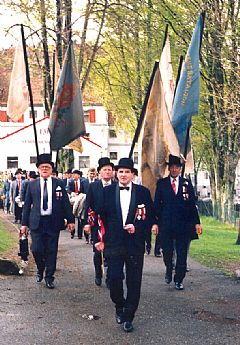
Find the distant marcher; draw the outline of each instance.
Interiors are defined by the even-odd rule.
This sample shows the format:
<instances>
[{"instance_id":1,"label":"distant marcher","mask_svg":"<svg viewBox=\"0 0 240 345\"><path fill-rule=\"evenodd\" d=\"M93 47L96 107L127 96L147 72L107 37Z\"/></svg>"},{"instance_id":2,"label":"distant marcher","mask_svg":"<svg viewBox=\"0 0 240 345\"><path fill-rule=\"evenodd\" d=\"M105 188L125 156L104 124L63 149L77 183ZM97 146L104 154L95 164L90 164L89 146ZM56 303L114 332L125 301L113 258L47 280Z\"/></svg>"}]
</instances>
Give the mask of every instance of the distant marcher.
<instances>
[{"instance_id":1,"label":"distant marcher","mask_svg":"<svg viewBox=\"0 0 240 345\"><path fill-rule=\"evenodd\" d=\"M4 198L4 210L6 213L10 213L10 189L12 181L12 175L8 173L7 178L4 182L2 191Z\"/></svg>"},{"instance_id":2,"label":"distant marcher","mask_svg":"<svg viewBox=\"0 0 240 345\"><path fill-rule=\"evenodd\" d=\"M174 247L176 250L176 262L174 280L176 290L183 290L183 280L186 274L187 262L187 257L189 242L194 233L200 234L202 231L198 214L195 202L195 196L191 181L181 177L180 174L182 164L180 158L169 154L168 169L169 167L169 176L158 180L155 196L154 204L158 220L159 234L161 237L161 242L163 253L163 258L166 268L165 280L168 285L172 282L173 258Z\"/></svg>"},{"instance_id":3,"label":"distant marcher","mask_svg":"<svg viewBox=\"0 0 240 345\"><path fill-rule=\"evenodd\" d=\"M10 199L12 206L12 210L15 217L14 223L21 223L22 215L22 207L21 203L20 196L22 185L23 180L22 179L22 171L21 169L17 169L15 173L15 179L16 180L12 181L10 189Z\"/></svg>"},{"instance_id":4,"label":"distant marcher","mask_svg":"<svg viewBox=\"0 0 240 345\"><path fill-rule=\"evenodd\" d=\"M46 287L50 289L54 289L54 275L56 267L59 233L65 227L64 220L66 218L68 230L72 231L74 227L74 217L72 213L71 207L67 193L61 180L56 178L52 178L51 176L54 165L51 161L51 154L42 154L38 156L37 167L41 178L29 182L25 198L22 221L21 234L27 233L29 227L32 240L32 245L31 250L37 266L37 273L36 282L41 282L45 277Z\"/></svg>"}]
</instances>

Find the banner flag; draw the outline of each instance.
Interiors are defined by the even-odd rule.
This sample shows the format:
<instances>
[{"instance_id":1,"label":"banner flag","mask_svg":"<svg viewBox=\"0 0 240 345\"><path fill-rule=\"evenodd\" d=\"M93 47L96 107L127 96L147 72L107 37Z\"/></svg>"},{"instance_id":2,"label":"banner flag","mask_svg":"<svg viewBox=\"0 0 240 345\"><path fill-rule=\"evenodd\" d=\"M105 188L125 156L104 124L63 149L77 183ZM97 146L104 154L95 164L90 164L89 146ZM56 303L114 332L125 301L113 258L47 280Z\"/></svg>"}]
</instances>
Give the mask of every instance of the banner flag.
<instances>
[{"instance_id":1,"label":"banner flag","mask_svg":"<svg viewBox=\"0 0 240 345\"><path fill-rule=\"evenodd\" d=\"M174 97L175 82L174 77L172 63L171 57L170 42L168 34L167 34L164 46L162 52L159 65L161 75L163 84L164 94L167 107L169 115L171 119L173 101Z\"/></svg>"},{"instance_id":2,"label":"banner flag","mask_svg":"<svg viewBox=\"0 0 240 345\"><path fill-rule=\"evenodd\" d=\"M66 52L64 61L53 105L50 116L49 127L48 127L50 134L50 146L51 150L58 150L86 133L85 129L83 105L82 104L82 98L74 54L72 41L71 41Z\"/></svg>"},{"instance_id":3,"label":"banner flag","mask_svg":"<svg viewBox=\"0 0 240 345\"><path fill-rule=\"evenodd\" d=\"M192 116L198 114L199 107L200 93L200 75L199 60L201 41L202 37L202 33L204 22L204 14L202 13L199 17L184 61L181 72L174 99L172 113L172 121L173 127L177 136L180 148L182 154L184 154L186 143L186 138L188 129L191 125Z\"/></svg>"},{"instance_id":4,"label":"banner flag","mask_svg":"<svg viewBox=\"0 0 240 345\"><path fill-rule=\"evenodd\" d=\"M76 139L70 143L68 145L69 148L74 150L80 153L84 152L83 151L83 148L81 138L78 138Z\"/></svg>"},{"instance_id":5,"label":"banner flag","mask_svg":"<svg viewBox=\"0 0 240 345\"><path fill-rule=\"evenodd\" d=\"M141 162L142 184L150 189L152 197L154 196L156 183L159 178L167 175L168 173L166 162L170 153L179 157L180 152L178 142L171 123L166 104L164 95L163 84L159 68L157 68L154 77L146 110L142 132L141 155Z\"/></svg>"},{"instance_id":6,"label":"banner flag","mask_svg":"<svg viewBox=\"0 0 240 345\"><path fill-rule=\"evenodd\" d=\"M26 70L22 42L21 44L19 40L19 43L15 50L15 54L9 89L7 105L7 115L11 118L13 122L18 122L21 118L24 113L28 108L29 104L29 95L28 88L26 80Z\"/></svg>"}]
</instances>

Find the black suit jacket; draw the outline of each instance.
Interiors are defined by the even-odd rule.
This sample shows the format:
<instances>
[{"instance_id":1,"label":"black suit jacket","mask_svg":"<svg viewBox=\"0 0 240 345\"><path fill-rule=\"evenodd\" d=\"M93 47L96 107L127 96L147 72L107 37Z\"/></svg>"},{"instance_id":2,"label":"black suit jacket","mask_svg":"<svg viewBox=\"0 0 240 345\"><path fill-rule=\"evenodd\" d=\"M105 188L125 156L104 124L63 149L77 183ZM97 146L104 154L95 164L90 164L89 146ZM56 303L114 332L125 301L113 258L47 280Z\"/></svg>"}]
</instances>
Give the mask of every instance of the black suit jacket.
<instances>
[{"instance_id":1,"label":"black suit jacket","mask_svg":"<svg viewBox=\"0 0 240 345\"><path fill-rule=\"evenodd\" d=\"M101 208L103 204L103 192L104 188L101 180L97 180L94 182L89 184L87 193L86 197L85 212L84 223L88 225L88 212L89 208L94 211L95 214L94 225L92 228L92 239L94 244L98 242L98 220L97 222L98 213ZM112 180L111 184L116 184L116 182Z\"/></svg>"},{"instance_id":2,"label":"black suit jacket","mask_svg":"<svg viewBox=\"0 0 240 345\"><path fill-rule=\"evenodd\" d=\"M128 214L126 224L133 224L135 227L135 234L130 234L125 230L123 228L122 214L120 200L120 192L118 183L104 188L104 196L103 205L101 209L101 213L105 228L105 233L104 238L105 248L104 252L106 257L108 256L121 255L143 255L145 250L145 242L146 236L151 230L152 225L156 222L153 205L149 190L141 185L137 185L133 183L132 186L131 196ZM137 217L138 209L145 208L145 216L141 218Z\"/></svg>"},{"instance_id":3,"label":"black suit jacket","mask_svg":"<svg viewBox=\"0 0 240 345\"><path fill-rule=\"evenodd\" d=\"M74 223L75 219L72 213L72 211L68 196L63 183L60 179L52 178L52 210L53 226L52 231L59 231L64 228L64 219L67 219L67 223ZM26 225L32 230L38 230L41 214L41 199L40 178L29 182L26 194L25 199L22 218L22 225Z\"/></svg>"},{"instance_id":4,"label":"black suit jacket","mask_svg":"<svg viewBox=\"0 0 240 345\"><path fill-rule=\"evenodd\" d=\"M179 181L178 192L176 196L171 185L170 177L166 177L158 180L157 185L154 201L154 205L157 217L158 218L159 232L163 237L170 234L175 236L180 235L192 236L195 231L195 224L200 224L200 221L198 213L195 202L195 196L191 181L183 178L179 176Z\"/></svg>"}]
</instances>

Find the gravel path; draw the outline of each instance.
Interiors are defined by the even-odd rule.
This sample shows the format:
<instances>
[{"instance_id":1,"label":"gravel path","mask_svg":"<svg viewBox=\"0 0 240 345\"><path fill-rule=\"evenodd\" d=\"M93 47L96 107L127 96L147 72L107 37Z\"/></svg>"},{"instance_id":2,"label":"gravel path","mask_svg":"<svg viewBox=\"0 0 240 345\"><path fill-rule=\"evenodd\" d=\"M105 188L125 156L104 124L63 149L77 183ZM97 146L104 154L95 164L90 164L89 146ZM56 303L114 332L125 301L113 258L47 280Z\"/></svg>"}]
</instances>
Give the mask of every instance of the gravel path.
<instances>
[{"instance_id":1,"label":"gravel path","mask_svg":"<svg viewBox=\"0 0 240 345\"><path fill-rule=\"evenodd\" d=\"M109 291L104 284L100 288L94 285L94 274L92 260L92 250L90 245L85 244L84 240L70 239L70 234L66 231L62 231L60 237L58 266L55 283L56 288L52 290L47 289L43 282L39 284L35 283L35 275L34 268L29 267L24 276L0 276L0 327L1 331L0 344L5 345L106 345L117 345L150 344L173 345L183 344L196 345L233 345L240 344L240 289L239 281L226 277L217 271L208 269L191 260L190 265L191 269L184 281L185 291L176 291L172 285L168 286L164 282L164 268L162 260L151 255L145 257L145 262L140 305L134 320L134 332L130 334L124 333L121 327L115 323L114 314L114 308L109 296ZM93 321L88 319L88 315L94 315Z\"/></svg>"}]
</instances>

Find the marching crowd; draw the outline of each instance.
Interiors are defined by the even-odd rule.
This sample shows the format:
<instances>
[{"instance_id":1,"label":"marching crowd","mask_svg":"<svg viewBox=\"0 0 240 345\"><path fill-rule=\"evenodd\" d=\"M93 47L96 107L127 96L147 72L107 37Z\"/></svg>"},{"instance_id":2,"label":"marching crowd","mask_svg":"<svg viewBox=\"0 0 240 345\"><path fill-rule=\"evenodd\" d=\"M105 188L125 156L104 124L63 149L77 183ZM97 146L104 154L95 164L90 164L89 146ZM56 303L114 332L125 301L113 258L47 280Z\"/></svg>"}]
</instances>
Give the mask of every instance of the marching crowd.
<instances>
[{"instance_id":1,"label":"marching crowd","mask_svg":"<svg viewBox=\"0 0 240 345\"><path fill-rule=\"evenodd\" d=\"M50 154L40 154L36 165L38 172L32 171L27 172L17 168L14 176L8 175L1 190L4 197L4 211L14 215L14 222L21 224L21 235L31 235L31 249L37 268L36 282L40 283L44 278L47 288L54 289L54 275L56 268L59 235L61 230L68 228L72 240L76 235L80 240L84 236L87 244L91 243L93 248L93 260L95 271L95 284L101 287L103 275L103 266L106 265L106 284L110 291L110 296L115 306L115 319L118 324L122 324L125 332L131 332L133 328L133 320L139 304L144 256L145 253L149 254L151 250L151 234L156 235L154 255L159 256L163 255L163 260L166 267L165 282L169 285L173 279L176 290L184 290L183 282L187 269L187 258L190 241L198 237L202 231L195 201L195 196L191 181L180 176L182 163L179 157L169 155L168 164L169 176L158 180L154 200L152 200L149 190L140 183L132 158L121 158L115 167L108 157L103 157L99 159L97 168L90 168L87 177L83 177L81 171L76 169L60 174L55 170ZM126 280L126 294L123 284Z\"/></svg>"}]
</instances>

